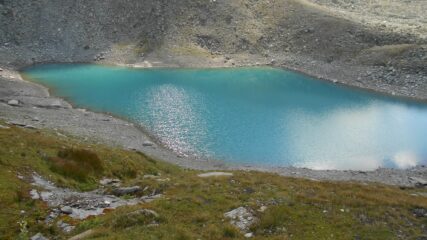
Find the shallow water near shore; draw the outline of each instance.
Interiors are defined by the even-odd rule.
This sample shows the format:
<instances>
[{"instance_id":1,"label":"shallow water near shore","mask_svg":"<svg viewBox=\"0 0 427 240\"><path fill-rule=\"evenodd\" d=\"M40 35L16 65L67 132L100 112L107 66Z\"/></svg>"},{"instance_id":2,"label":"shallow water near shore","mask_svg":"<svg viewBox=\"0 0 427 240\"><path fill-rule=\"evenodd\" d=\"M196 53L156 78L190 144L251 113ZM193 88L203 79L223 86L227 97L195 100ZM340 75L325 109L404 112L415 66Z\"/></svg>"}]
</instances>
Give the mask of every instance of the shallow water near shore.
<instances>
[{"instance_id":1,"label":"shallow water near shore","mask_svg":"<svg viewBox=\"0 0 427 240\"><path fill-rule=\"evenodd\" d=\"M52 88L54 95L66 98L76 106L98 111L109 112L126 118L142 126L167 147L180 154L223 160L231 163L264 166L291 166L318 169L333 169L370 170L380 167L406 168L427 163L427 105L383 96L359 90L339 86L292 72L272 68L195 69L134 69L84 64L52 64L32 67L23 71L25 77Z\"/></svg>"}]
</instances>

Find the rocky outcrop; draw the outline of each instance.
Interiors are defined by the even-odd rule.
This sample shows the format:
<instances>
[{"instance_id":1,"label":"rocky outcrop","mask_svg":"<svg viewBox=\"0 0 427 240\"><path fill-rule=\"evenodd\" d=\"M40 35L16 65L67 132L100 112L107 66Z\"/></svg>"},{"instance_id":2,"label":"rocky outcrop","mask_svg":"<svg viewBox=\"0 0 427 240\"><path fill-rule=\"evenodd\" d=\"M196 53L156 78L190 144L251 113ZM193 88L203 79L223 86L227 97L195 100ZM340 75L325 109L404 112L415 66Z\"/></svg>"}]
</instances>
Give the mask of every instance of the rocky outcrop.
<instances>
[{"instance_id":1,"label":"rocky outcrop","mask_svg":"<svg viewBox=\"0 0 427 240\"><path fill-rule=\"evenodd\" d=\"M160 194L147 195L137 199L136 197L125 200L118 197L106 194L100 189L89 192L79 192L69 189L60 188L35 173L33 176L33 185L43 189L39 191L35 189L31 190L30 194L33 199L45 201L52 210L51 214L46 218L45 222L49 224L57 218L61 214L70 216L71 218L80 219L84 219L88 217L103 214L105 209L114 209L121 206L134 205L145 202L149 202L161 197ZM61 221L56 224L66 232L71 232L75 227ZM135 193L134 189L141 189L136 187L130 188L118 188L121 195Z\"/></svg>"}]
</instances>

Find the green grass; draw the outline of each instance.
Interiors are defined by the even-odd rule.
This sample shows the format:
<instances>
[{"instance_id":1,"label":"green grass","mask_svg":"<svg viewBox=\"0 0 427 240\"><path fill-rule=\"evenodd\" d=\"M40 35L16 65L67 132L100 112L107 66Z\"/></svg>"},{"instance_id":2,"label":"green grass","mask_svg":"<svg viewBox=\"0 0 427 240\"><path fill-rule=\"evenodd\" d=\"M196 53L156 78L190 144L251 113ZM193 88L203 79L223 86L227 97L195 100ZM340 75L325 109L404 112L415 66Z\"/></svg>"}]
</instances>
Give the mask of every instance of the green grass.
<instances>
[{"instance_id":1,"label":"green grass","mask_svg":"<svg viewBox=\"0 0 427 240\"><path fill-rule=\"evenodd\" d=\"M77 139L69 138L58 138L46 131L13 128L0 130L0 239L17 239L20 235L24 238L40 232L49 237L57 236L61 240L92 228L94 232L89 239L244 239L243 235L223 217L224 213L240 206L245 206L252 209L259 221L251 227L256 239L356 239L415 239L423 234L423 224L427 225L427 219L413 217L411 210L418 207L427 208L427 199L410 194L426 190L401 188L376 184L364 184L345 182L319 182L300 179L283 177L273 174L257 172L235 171L233 177L203 178L197 177L198 171L188 170L147 157L142 153L113 148L101 145L82 143ZM49 211L44 203L30 199L29 192L33 187L28 180L34 170L38 173L61 186L82 190L91 190L97 188L99 179L105 177L120 178L125 186L137 185L149 188L144 194L155 190L164 194L164 198L153 202L127 207L123 207L83 221L72 220L66 217L62 220L70 222L77 226L76 230L67 236L55 226L45 226L42 222ZM158 218L147 216L131 216L127 214L142 208L151 209L159 214ZM28 235L24 233L18 222L27 222ZM150 178L143 178L145 174L156 175L161 179L171 179L162 181ZM264 204L268 209L263 213L256 211ZM149 225L154 221L160 225ZM19 174L24 180L18 179ZM80 171L84 172L81 178Z\"/></svg>"}]
</instances>

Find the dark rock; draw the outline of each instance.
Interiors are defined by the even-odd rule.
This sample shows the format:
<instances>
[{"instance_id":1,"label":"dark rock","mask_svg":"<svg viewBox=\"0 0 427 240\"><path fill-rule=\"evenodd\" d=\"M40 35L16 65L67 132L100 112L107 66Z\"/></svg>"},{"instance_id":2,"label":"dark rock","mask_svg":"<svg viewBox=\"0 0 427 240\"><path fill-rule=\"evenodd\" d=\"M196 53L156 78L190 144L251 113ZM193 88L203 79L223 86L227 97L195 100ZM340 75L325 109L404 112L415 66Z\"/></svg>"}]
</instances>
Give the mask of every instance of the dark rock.
<instances>
[{"instance_id":1,"label":"dark rock","mask_svg":"<svg viewBox=\"0 0 427 240\"><path fill-rule=\"evenodd\" d=\"M141 187L137 186L132 186L134 187L129 187L117 188L113 190L113 194L117 196L121 196L126 195L135 194L141 191L142 191Z\"/></svg>"},{"instance_id":2,"label":"dark rock","mask_svg":"<svg viewBox=\"0 0 427 240\"><path fill-rule=\"evenodd\" d=\"M414 215L414 216L418 218L427 217L427 209L423 208L416 208L412 210L412 212Z\"/></svg>"}]
</instances>

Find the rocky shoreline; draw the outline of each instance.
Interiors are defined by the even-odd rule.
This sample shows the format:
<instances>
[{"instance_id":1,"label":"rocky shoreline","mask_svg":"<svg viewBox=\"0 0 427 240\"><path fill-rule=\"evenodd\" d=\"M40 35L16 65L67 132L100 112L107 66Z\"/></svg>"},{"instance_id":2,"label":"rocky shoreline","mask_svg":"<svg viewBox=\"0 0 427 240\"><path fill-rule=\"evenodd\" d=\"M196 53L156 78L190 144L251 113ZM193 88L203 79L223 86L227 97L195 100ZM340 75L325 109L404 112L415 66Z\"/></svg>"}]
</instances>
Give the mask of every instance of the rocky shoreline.
<instances>
[{"instance_id":1,"label":"rocky shoreline","mask_svg":"<svg viewBox=\"0 0 427 240\"><path fill-rule=\"evenodd\" d=\"M228 164L222 161L199 159L181 156L156 143L142 130L133 124L104 113L96 113L81 109L74 108L68 103L62 99L51 96L47 88L34 83L23 80L17 71L3 69L0 73L0 117L11 125L34 129L46 129L51 130L61 138L75 137L84 141L95 142L142 152L154 158L163 160L186 168L202 170L233 170L262 171L271 172L286 176L326 181L346 181L373 182L406 187L423 187L427 185L427 166L419 166L405 170L382 168L372 171L310 170L312 169L289 167L275 168L251 166L241 166ZM248 66L259 65L263 63L250 64L239 61L235 66ZM163 67L173 65L164 64ZM224 63L221 67L227 67ZM210 65L207 67L219 67Z\"/></svg>"}]
</instances>

